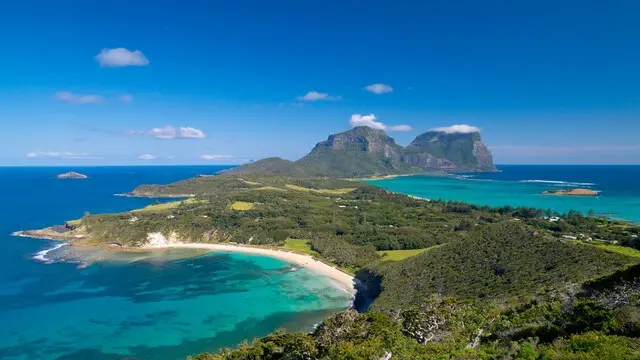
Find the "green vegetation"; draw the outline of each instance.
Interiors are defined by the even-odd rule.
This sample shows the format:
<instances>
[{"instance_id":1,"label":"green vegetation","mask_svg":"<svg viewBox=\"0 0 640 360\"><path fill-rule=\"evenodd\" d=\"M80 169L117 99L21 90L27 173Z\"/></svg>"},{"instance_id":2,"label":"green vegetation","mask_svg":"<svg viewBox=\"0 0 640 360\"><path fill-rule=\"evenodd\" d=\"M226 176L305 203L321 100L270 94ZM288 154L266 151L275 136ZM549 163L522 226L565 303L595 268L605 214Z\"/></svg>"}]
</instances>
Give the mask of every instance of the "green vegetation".
<instances>
[{"instance_id":1,"label":"green vegetation","mask_svg":"<svg viewBox=\"0 0 640 360\"><path fill-rule=\"evenodd\" d=\"M435 245L434 247L422 249L404 250L396 250L376 251L381 256L383 261L399 261L419 254L427 250L437 247L442 245Z\"/></svg>"},{"instance_id":2,"label":"green vegetation","mask_svg":"<svg viewBox=\"0 0 640 360\"><path fill-rule=\"evenodd\" d=\"M255 204L250 202L242 201L235 201L230 205L230 209L238 211L244 211L251 210L255 208Z\"/></svg>"},{"instance_id":3,"label":"green vegetation","mask_svg":"<svg viewBox=\"0 0 640 360\"><path fill-rule=\"evenodd\" d=\"M180 201L176 201L163 203L160 203L149 205L141 209L136 209L131 212L162 212L171 209L176 208L181 205L193 204L202 203L205 201L191 198Z\"/></svg>"},{"instance_id":4,"label":"green vegetation","mask_svg":"<svg viewBox=\"0 0 640 360\"><path fill-rule=\"evenodd\" d=\"M632 257L640 258L640 250L624 246L614 245L598 242L592 242L586 243L588 242L579 241L579 243L584 245L597 247L598 248L612 252Z\"/></svg>"},{"instance_id":5,"label":"green vegetation","mask_svg":"<svg viewBox=\"0 0 640 360\"><path fill-rule=\"evenodd\" d=\"M327 189L311 189L300 186L290 184L286 184L285 187L289 189L300 191L310 191L322 194L340 195L344 195L353 191L357 189L353 188L349 188Z\"/></svg>"},{"instance_id":6,"label":"green vegetation","mask_svg":"<svg viewBox=\"0 0 640 360\"><path fill-rule=\"evenodd\" d=\"M314 256L318 255L318 253L312 250L309 244L309 240L301 239L295 239L289 238L284 241L284 248L291 251L308 254Z\"/></svg>"},{"instance_id":7,"label":"green vegetation","mask_svg":"<svg viewBox=\"0 0 640 360\"><path fill-rule=\"evenodd\" d=\"M372 269L382 280L384 290L372 307L378 309L387 309L412 306L435 293L460 299L476 299L505 301L513 297L534 295L572 284L580 284L593 278L611 273L622 267L638 263L637 259L573 243L567 243L546 237L515 222L503 222L477 228L469 236L398 263L390 262Z\"/></svg>"}]
</instances>

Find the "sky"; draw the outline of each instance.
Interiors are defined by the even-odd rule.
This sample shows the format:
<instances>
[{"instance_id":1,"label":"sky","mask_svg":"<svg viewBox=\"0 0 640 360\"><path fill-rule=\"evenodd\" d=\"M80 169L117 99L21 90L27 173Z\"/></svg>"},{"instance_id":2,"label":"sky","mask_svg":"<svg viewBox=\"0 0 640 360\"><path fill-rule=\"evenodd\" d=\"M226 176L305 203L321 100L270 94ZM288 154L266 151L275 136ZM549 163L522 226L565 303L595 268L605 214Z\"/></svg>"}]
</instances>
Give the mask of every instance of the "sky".
<instances>
[{"instance_id":1,"label":"sky","mask_svg":"<svg viewBox=\"0 0 640 360\"><path fill-rule=\"evenodd\" d=\"M466 1L237 0L231 1L158 0L153 2L136 0L84 1L47 1L23 0L2 2L0 12L0 165L235 164L270 156L298 159L329 134L345 131L357 124L383 128L403 146L428 129L461 125L478 128L498 164L640 164L640 50L640 2L574 0Z\"/></svg>"}]
</instances>

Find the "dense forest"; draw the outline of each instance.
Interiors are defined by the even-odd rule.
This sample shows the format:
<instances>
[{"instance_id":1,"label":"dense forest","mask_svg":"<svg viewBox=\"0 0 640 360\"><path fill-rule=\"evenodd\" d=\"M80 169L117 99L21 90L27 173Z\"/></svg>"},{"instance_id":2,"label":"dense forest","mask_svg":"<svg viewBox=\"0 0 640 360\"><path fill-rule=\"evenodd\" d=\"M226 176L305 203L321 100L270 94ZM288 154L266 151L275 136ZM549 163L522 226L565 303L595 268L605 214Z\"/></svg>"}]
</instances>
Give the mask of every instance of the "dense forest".
<instances>
[{"instance_id":1,"label":"dense forest","mask_svg":"<svg viewBox=\"0 0 640 360\"><path fill-rule=\"evenodd\" d=\"M322 178L304 179L262 174L246 174L196 178L172 184L140 186L130 194L140 196L166 196L189 195L186 199L156 204L136 211L119 214L88 215L67 225L89 244L143 246L152 231L184 241L203 242L230 242L258 246L283 247L293 239L304 244L310 254L354 274L362 284L355 302L360 313L351 309L326 320L309 334L279 332L216 354L199 354L196 359L602 359L640 359L640 317L637 309L640 299L638 226L573 212L559 214L546 210L506 207L496 208L436 200L428 201L386 191L360 182ZM387 258L388 254L408 250L412 256Z\"/></svg>"}]
</instances>

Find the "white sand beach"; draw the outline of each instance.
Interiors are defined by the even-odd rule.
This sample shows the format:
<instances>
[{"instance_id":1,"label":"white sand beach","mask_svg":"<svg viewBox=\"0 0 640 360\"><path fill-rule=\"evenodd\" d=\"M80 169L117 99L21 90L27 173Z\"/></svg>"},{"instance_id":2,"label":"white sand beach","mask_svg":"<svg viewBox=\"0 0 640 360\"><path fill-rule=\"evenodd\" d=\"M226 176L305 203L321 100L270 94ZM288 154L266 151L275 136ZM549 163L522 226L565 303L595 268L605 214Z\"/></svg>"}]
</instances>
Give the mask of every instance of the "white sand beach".
<instances>
[{"instance_id":1,"label":"white sand beach","mask_svg":"<svg viewBox=\"0 0 640 360\"><path fill-rule=\"evenodd\" d=\"M180 243L177 242L173 243L149 246L146 248L153 248L157 249L164 248L180 248L205 249L215 251L219 251L238 252L250 254L256 254L280 259L292 264L304 267L310 270L328 278L338 287L354 295L356 291L355 286L356 280L354 277L320 261L314 259L310 256L281 250L236 245L218 244L196 243Z\"/></svg>"}]
</instances>

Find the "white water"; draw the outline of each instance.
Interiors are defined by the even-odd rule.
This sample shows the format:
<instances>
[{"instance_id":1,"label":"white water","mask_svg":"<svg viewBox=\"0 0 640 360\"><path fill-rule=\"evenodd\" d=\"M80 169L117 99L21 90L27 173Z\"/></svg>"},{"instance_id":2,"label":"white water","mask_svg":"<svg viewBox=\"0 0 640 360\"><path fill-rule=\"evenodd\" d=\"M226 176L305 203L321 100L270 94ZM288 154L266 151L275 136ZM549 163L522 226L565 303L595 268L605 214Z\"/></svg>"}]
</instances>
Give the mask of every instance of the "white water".
<instances>
[{"instance_id":1,"label":"white water","mask_svg":"<svg viewBox=\"0 0 640 360\"><path fill-rule=\"evenodd\" d=\"M52 263L53 261L47 258L46 255L50 252L60 248L67 245L67 243L59 243L54 246L54 247L40 251L33 256L32 259L40 261L46 263Z\"/></svg>"}]
</instances>

